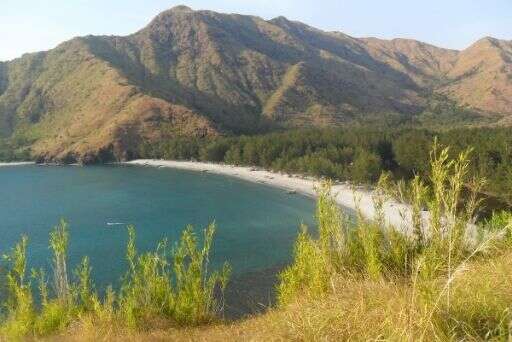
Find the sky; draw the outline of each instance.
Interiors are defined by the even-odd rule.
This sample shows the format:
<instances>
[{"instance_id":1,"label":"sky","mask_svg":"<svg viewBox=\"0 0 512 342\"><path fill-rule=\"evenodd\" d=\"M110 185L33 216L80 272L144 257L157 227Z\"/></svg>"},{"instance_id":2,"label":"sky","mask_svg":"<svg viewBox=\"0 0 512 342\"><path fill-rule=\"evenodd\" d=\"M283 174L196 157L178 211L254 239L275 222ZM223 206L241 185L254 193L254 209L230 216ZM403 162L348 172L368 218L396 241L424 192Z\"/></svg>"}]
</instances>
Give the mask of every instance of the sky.
<instances>
[{"instance_id":1,"label":"sky","mask_svg":"<svg viewBox=\"0 0 512 342\"><path fill-rule=\"evenodd\" d=\"M60 43L76 36L105 34L124 35L132 33L142 28L155 16L162 11L178 5L186 5L194 9L207 9L222 12L256 15L266 19L270 19L281 15L329 31L340 31L356 37L403 38L412 38L446 48L463 49L482 37L489 36L512 41L512 0L436 0L424 1L402 0L183 0L179 1L149 0L1 0L0 9L0 61L9 60L20 56L24 53L51 49Z\"/></svg>"}]
</instances>

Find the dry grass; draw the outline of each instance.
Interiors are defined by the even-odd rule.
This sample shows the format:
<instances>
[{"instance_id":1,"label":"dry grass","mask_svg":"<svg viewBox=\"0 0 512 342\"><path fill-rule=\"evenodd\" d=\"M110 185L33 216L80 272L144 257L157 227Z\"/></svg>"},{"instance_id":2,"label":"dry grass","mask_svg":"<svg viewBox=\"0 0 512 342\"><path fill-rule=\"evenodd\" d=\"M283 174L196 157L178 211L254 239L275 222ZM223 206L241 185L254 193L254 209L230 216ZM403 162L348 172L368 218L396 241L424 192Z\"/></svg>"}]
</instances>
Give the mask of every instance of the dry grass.
<instances>
[{"instance_id":1,"label":"dry grass","mask_svg":"<svg viewBox=\"0 0 512 342\"><path fill-rule=\"evenodd\" d=\"M114 325L95 324L92 322L82 321L65 334L48 340L65 341L224 341L230 340L257 341L311 341L372 340L413 341L480 340L485 339L487 333L492 332L495 340L506 340L508 330L500 334L495 329L502 327L508 328L510 316L505 316L512 303L512 253L508 251L498 257L487 260L479 260L469 265L467 269L454 283L450 311L441 307L433 313L432 319L428 319L430 311L427 305L419 299L410 283L381 280L376 281L354 277L349 279L339 278L331 280L332 293L322 299L313 299L303 298L282 309L271 310L264 314L241 321L193 328L160 330L148 332L136 332L118 328ZM470 327L480 326L480 332Z\"/></svg>"},{"instance_id":2,"label":"dry grass","mask_svg":"<svg viewBox=\"0 0 512 342\"><path fill-rule=\"evenodd\" d=\"M304 340L423 340L436 340L459 339L462 333L467 340L478 340L483 337L476 331L462 329L477 319L489 320L493 313L507 308L512 302L512 252L508 252L495 259L475 262L454 284L452 308L449 312L439 310L430 321L426 319L428 311L420 301L414 301L414 290L409 284L389 281L374 281L356 278L348 279L337 278L332 281L333 293L323 299L313 299L303 298L283 309L271 310L265 314L237 322L213 325L194 328L159 330L148 332L137 332L121 329L111 325L105 325L84 321L74 327L67 334L50 339L66 341L156 341L165 340L215 341L238 340L261 341ZM447 330L446 323L458 321L458 329Z\"/></svg>"},{"instance_id":3,"label":"dry grass","mask_svg":"<svg viewBox=\"0 0 512 342\"><path fill-rule=\"evenodd\" d=\"M296 340L328 340L373 339L383 336L402 336L407 325L408 295L409 289L398 284L356 280L340 280L332 282L336 289L333 294L321 300L302 299L281 310L272 310L265 314L242 321L196 328L154 331L146 333L118 330L109 326L100 326L88 324L79 325L68 334L60 337L59 340L86 341L100 340L109 341L172 340L215 341L238 340L269 341ZM369 329L369 322L372 322L372 329Z\"/></svg>"},{"instance_id":4,"label":"dry grass","mask_svg":"<svg viewBox=\"0 0 512 342\"><path fill-rule=\"evenodd\" d=\"M461 278L455 280L453 284L453 300L449 310L444 309L439 313L440 323L446 329L448 325L456 336L472 336L476 335L482 337L495 335L497 341L504 335L509 337L512 320L512 252L508 251L498 257L487 260L481 260L477 261L469 267Z\"/></svg>"}]
</instances>

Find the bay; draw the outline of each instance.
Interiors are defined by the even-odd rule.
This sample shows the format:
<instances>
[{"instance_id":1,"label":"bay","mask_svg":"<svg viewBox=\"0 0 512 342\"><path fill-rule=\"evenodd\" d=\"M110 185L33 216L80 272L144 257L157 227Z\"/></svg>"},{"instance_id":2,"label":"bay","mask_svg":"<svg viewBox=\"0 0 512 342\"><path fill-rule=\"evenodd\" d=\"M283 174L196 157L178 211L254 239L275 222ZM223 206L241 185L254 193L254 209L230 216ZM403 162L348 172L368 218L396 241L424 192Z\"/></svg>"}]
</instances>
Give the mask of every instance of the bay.
<instances>
[{"instance_id":1,"label":"bay","mask_svg":"<svg viewBox=\"0 0 512 342\"><path fill-rule=\"evenodd\" d=\"M69 267L77 265L83 256L89 256L93 269L93 277L99 290L111 284L117 287L126 269L125 253L128 225L135 225L137 234L137 246L141 252L152 249L165 237L171 244L177 241L185 226L192 223L199 235L205 226L214 221L217 226L212 257L212 268L220 267L226 260L233 267L233 281L228 293L228 302L234 316L257 310L272 302L276 273L291 260L293 244L301 223L313 226L314 200L298 194L291 195L283 190L219 175L171 169L128 166L51 167L33 166L14 166L0 168L0 253L6 253L24 234L29 237L28 258L29 267L51 269L51 255L48 246L48 234L62 217L70 223Z\"/></svg>"}]
</instances>

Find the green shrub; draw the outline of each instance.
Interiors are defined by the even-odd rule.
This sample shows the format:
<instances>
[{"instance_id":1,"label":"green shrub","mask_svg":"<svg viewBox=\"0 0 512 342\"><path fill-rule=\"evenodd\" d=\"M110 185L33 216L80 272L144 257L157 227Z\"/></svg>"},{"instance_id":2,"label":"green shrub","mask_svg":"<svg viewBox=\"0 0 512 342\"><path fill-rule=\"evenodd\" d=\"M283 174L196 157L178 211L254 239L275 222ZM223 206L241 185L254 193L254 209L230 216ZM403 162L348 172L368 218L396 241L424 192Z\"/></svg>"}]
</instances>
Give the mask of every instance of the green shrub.
<instances>
[{"instance_id":1,"label":"green shrub","mask_svg":"<svg viewBox=\"0 0 512 342\"><path fill-rule=\"evenodd\" d=\"M27 238L23 237L10 254L4 256L6 272L6 299L0 329L0 338L15 339L32 336L47 336L66 329L74 322L110 324L117 322L133 328L150 327L154 322L175 325L193 325L213 321L224 303L218 300L216 290L219 289L222 298L230 276L231 269L226 263L221 271L209 272L209 257L216 225L210 225L204 230L203 243L199 244L198 239L191 226L185 228L180 240L172 250L167 245L166 241L162 241L154 252L139 254L135 247L135 229L130 226L127 253L129 269L124 279L119 297L109 286L102 301L97 294L91 276L92 269L88 258L84 257L74 272L74 278L71 283L68 278L67 257L69 234L67 221L62 220L50 233L50 247L52 251L53 287L49 288L44 270L33 270L31 278L37 280L41 302L39 310L35 308L31 284L26 274L26 258Z\"/></svg>"},{"instance_id":2,"label":"green shrub","mask_svg":"<svg viewBox=\"0 0 512 342\"><path fill-rule=\"evenodd\" d=\"M215 230L215 225L211 224L204 230L203 243L202 249L199 247L196 235L193 230L192 226L188 226L183 233L179 243L173 254L174 274L176 278L176 287L173 310L176 321L181 324L198 324L212 320L219 309L218 304L214 296L215 287L219 285L222 293L227 286L231 271L230 267L226 262L220 272L216 271L211 274L208 273L209 261L209 256Z\"/></svg>"},{"instance_id":3,"label":"green shrub","mask_svg":"<svg viewBox=\"0 0 512 342\"><path fill-rule=\"evenodd\" d=\"M129 239L127 249L127 258L129 265L129 270L125 278L120 295L120 310L128 326L138 328L149 325L153 319L164 317L179 325L193 325L208 322L214 319L220 308L213 292L218 285L222 293L226 287L230 274L230 268L226 263L220 272L208 273L209 257L215 227L212 223L204 231L203 244L201 248L191 225L185 229L177 246L169 254L166 241L162 241L154 252L150 252L139 255L135 246L135 232L133 227L129 227Z\"/></svg>"},{"instance_id":4,"label":"green shrub","mask_svg":"<svg viewBox=\"0 0 512 342\"><path fill-rule=\"evenodd\" d=\"M436 290L440 278L452 279L469 258L482 254L489 239L472 241L473 218L480 203L475 194L471 194L463 200L463 192L466 185L470 184L475 193L479 191L482 182L469 180L469 151L461 152L456 160L449 160L449 149L440 149L435 141L431 155L431 167L429 183L425 183L417 176L408 185L392 185L387 175L382 176L374 193L374 205L376 214L374 220L365 219L359 214L355 225L351 225L343 216L331 192L331 183L326 182L319 188L316 214L319 233L318 240L313 239L304 231L300 234L295 246L293 264L281 274L278 291L281 304L292 302L291 297L300 293L315 294L329 290L326 284L334 274L345 276L360 276L375 280L400 278L421 285L420 291L427 295L426 300L433 300L436 295L450 296L450 280L441 291ZM407 190L407 200L410 204L410 227L404 231L386 225L384 214L384 204L389 199L388 194L403 194ZM504 214L487 223L492 226L509 227L509 217ZM424 217L422 211L426 205L429 210L429 216ZM320 272L322 276L317 276L316 272Z\"/></svg>"},{"instance_id":5,"label":"green shrub","mask_svg":"<svg viewBox=\"0 0 512 342\"><path fill-rule=\"evenodd\" d=\"M351 166L351 180L356 183L373 183L377 181L382 170L381 164L382 162L380 158L377 154L369 152L365 150L359 150L356 155L356 157Z\"/></svg>"},{"instance_id":6,"label":"green shrub","mask_svg":"<svg viewBox=\"0 0 512 342\"><path fill-rule=\"evenodd\" d=\"M53 280L53 291L50 293L48 289L47 281L43 270L39 271L37 275L39 279L39 286L41 301L41 308L35 320L35 335L44 336L65 329L73 320L77 318L79 311L76 299L74 295L74 284L70 284L68 277L67 262L67 256L69 240L69 224L62 218L58 225L54 227L50 234L49 244L53 254L52 260Z\"/></svg>"},{"instance_id":7,"label":"green shrub","mask_svg":"<svg viewBox=\"0 0 512 342\"><path fill-rule=\"evenodd\" d=\"M63 303L58 300L51 300L43 305L40 311L35 318L34 329L35 334L39 336L45 336L63 330L68 327L71 322L76 318L76 313L73 306Z\"/></svg>"},{"instance_id":8,"label":"green shrub","mask_svg":"<svg viewBox=\"0 0 512 342\"><path fill-rule=\"evenodd\" d=\"M318 197L315 217L319 232L318 240L313 239L308 232L306 226L301 226L301 231L294 245L293 263L279 275L280 281L277 287L278 303L283 306L291 302L299 293L306 293L315 298L328 292L330 276L333 272L333 268L340 268L344 262L346 243L345 219L335 200L331 194L332 182L323 182L317 190Z\"/></svg>"},{"instance_id":9,"label":"green shrub","mask_svg":"<svg viewBox=\"0 0 512 342\"><path fill-rule=\"evenodd\" d=\"M293 257L293 263L279 274L280 281L277 288L278 302L280 306L284 306L295 300L299 294L306 294L312 297L317 297L321 296L327 292L331 273L329 262L326 255L317 242L309 236L305 226L299 235L295 243Z\"/></svg>"},{"instance_id":10,"label":"green shrub","mask_svg":"<svg viewBox=\"0 0 512 342\"><path fill-rule=\"evenodd\" d=\"M487 232L494 232L499 231L503 232L503 241L508 245L512 245L512 213L505 211L500 211L496 212L493 212L492 217L485 221L480 232L481 234L485 234Z\"/></svg>"},{"instance_id":11,"label":"green shrub","mask_svg":"<svg viewBox=\"0 0 512 342\"><path fill-rule=\"evenodd\" d=\"M28 238L24 235L20 242L12 249L10 253L4 256L4 259L7 263L7 273L6 277L7 289L7 297L5 301L5 318L0 330L2 335L10 339L15 339L26 335L32 332L35 318L35 313L33 296L31 290L31 283L27 278L27 274L26 270L27 264L26 253Z\"/></svg>"},{"instance_id":12,"label":"green shrub","mask_svg":"<svg viewBox=\"0 0 512 342\"><path fill-rule=\"evenodd\" d=\"M370 223L364 223L358 226L358 239L360 240L364 257L365 272L370 278L375 280L381 277L383 266L383 258L381 249L383 242L384 235L383 237L382 227L377 226Z\"/></svg>"},{"instance_id":13,"label":"green shrub","mask_svg":"<svg viewBox=\"0 0 512 342\"><path fill-rule=\"evenodd\" d=\"M70 299L70 286L68 278L67 265L67 253L69 240L68 223L62 219L60 222L50 233L50 247L53 253L53 271L54 287L57 299L63 303L69 303Z\"/></svg>"}]
</instances>

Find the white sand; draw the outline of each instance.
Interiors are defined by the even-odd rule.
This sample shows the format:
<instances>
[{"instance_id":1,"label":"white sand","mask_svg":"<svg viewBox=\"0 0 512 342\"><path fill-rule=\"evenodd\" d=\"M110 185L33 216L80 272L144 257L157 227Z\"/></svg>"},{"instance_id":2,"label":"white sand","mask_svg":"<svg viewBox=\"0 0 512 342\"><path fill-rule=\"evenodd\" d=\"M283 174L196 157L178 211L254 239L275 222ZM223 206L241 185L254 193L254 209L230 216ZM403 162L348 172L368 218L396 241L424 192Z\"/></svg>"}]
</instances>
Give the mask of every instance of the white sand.
<instances>
[{"instance_id":1,"label":"white sand","mask_svg":"<svg viewBox=\"0 0 512 342\"><path fill-rule=\"evenodd\" d=\"M34 162L12 162L4 163L0 162L0 167L15 166L29 165L33 165L36 163Z\"/></svg>"},{"instance_id":2,"label":"white sand","mask_svg":"<svg viewBox=\"0 0 512 342\"><path fill-rule=\"evenodd\" d=\"M183 161L149 160L135 160L123 164L159 167L164 167L210 173L236 177L248 181L261 183L310 196L316 196L315 187L320 181L310 177L290 176L283 174L247 167L242 167L219 164ZM335 185L332 190L336 200L339 205L354 210L358 208L363 216L370 219L375 217L375 211L372 191L361 189L354 190L350 185ZM407 205L391 201L387 201L384 206L384 215L387 223L405 231L408 231L411 214L410 209Z\"/></svg>"}]
</instances>

